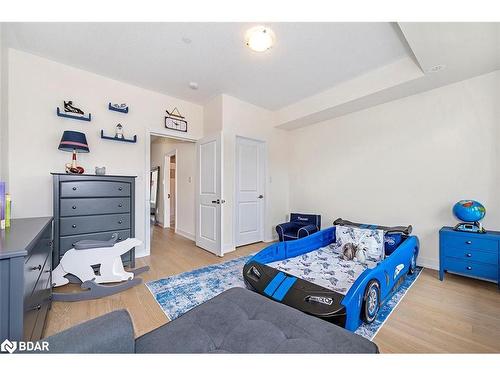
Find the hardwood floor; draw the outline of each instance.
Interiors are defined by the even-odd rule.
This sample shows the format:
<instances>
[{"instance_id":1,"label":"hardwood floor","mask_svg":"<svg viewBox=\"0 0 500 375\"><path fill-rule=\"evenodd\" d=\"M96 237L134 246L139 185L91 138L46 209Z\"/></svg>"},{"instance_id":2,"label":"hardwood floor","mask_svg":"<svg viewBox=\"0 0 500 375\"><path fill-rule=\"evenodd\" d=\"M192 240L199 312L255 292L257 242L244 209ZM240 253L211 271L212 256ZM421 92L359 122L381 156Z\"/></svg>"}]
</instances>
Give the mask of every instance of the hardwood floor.
<instances>
[{"instance_id":1,"label":"hardwood floor","mask_svg":"<svg viewBox=\"0 0 500 375\"><path fill-rule=\"evenodd\" d=\"M436 271L425 269L374 339L382 353L500 353L500 293L495 284L447 274L444 283L438 280ZM45 332L46 336L50 335L87 320L117 309L126 308L131 315L137 337L167 322L168 320L144 284L118 294L96 300L69 303L55 302L49 314ZM149 281L195 269L211 264L219 263L257 251L268 244L260 243L242 247L222 258L218 257L196 247L192 241L175 234L170 230L154 227L151 256L139 259L136 266L149 265L152 269L141 277L146 281Z\"/></svg>"}]
</instances>

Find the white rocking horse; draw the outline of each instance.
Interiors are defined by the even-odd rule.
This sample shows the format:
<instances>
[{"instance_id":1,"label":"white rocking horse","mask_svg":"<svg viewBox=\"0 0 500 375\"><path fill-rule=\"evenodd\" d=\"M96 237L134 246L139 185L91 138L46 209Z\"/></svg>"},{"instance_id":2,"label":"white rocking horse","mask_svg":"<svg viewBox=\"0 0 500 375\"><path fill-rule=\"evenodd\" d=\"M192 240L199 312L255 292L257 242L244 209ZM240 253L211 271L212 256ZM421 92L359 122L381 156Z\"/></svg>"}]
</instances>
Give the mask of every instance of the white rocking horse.
<instances>
[{"instance_id":1,"label":"white rocking horse","mask_svg":"<svg viewBox=\"0 0 500 375\"><path fill-rule=\"evenodd\" d=\"M53 293L53 301L78 301L99 298L123 291L141 283L142 279L134 277L141 273L150 270L147 266L128 272L124 269L121 256L134 247L143 244L139 239L129 238L121 242L116 242L119 235L115 233L109 241L82 240L74 244L74 248L67 251L52 274L52 281L54 288L71 283L81 283L81 287L85 291L76 293ZM99 285L106 283L120 283L110 286ZM97 275L94 268L97 264L99 266Z\"/></svg>"}]
</instances>

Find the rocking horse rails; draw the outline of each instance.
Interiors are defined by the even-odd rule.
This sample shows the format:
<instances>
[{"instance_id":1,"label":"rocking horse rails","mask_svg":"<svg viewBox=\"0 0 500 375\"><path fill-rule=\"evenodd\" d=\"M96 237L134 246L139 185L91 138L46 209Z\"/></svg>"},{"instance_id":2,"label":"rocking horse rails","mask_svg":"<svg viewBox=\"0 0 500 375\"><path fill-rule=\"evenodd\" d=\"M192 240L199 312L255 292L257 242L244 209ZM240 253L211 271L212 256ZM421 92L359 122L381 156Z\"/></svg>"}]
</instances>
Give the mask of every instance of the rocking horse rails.
<instances>
[{"instance_id":1,"label":"rocking horse rails","mask_svg":"<svg viewBox=\"0 0 500 375\"><path fill-rule=\"evenodd\" d=\"M53 286L57 287L72 283L80 283L83 291L75 293L53 293L53 301L67 301L71 302L99 298L117 293L140 284L142 279L134 277L149 270L148 265L128 272L124 269L121 256L135 246L141 245L141 241L135 238L129 238L121 242L117 242L118 234L114 233L109 241L82 240L76 243L73 249L68 250L64 255L59 264L53 272L52 277ZM110 286L100 285L106 283L118 283ZM94 265L98 265L98 274L94 269Z\"/></svg>"}]
</instances>

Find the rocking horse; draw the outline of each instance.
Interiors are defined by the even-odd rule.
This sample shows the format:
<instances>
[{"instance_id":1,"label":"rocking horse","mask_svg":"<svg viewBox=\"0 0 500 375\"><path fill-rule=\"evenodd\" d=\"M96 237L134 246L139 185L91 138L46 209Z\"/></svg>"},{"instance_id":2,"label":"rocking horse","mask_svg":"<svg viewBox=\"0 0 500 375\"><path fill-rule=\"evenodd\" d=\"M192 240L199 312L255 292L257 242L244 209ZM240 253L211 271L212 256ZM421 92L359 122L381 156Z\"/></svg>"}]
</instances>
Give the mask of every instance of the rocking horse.
<instances>
[{"instance_id":1,"label":"rocking horse","mask_svg":"<svg viewBox=\"0 0 500 375\"><path fill-rule=\"evenodd\" d=\"M120 292L140 284L143 280L134 276L149 270L148 265L128 272L124 269L121 256L134 247L143 244L139 239L130 238L117 243L118 234L114 233L109 241L83 240L75 243L73 248L67 251L52 274L52 283L54 288L71 283L81 283L82 292L60 293L53 293L53 301L79 301L100 298ZM100 285L107 283L117 283L110 286ZM93 266L98 266L97 272Z\"/></svg>"}]
</instances>

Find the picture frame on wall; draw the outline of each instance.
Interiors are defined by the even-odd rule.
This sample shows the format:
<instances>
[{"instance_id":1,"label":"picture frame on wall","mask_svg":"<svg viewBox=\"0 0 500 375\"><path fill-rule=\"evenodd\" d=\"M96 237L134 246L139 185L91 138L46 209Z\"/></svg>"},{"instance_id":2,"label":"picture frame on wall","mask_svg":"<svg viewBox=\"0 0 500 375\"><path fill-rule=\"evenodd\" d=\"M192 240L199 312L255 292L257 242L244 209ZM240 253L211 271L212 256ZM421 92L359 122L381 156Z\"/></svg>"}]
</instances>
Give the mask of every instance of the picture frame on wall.
<instances>
[{"instance_id":1,"label":"picture frame on wall","mask_svg":"<svg viewBox=\"0 0 500 375\"><path fill-rule=\"evenodd\" d=\"M166 109L167 116L165 116L165 128L177 131L183 132L187 132L187 122L185 119L185 117L181 115L177 108L175 108L170 112Z\"/></svg>"}]
</instances>

